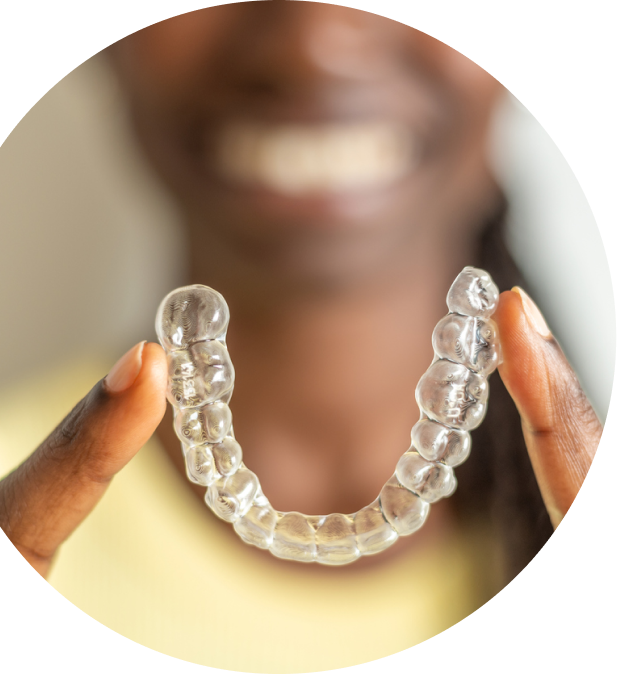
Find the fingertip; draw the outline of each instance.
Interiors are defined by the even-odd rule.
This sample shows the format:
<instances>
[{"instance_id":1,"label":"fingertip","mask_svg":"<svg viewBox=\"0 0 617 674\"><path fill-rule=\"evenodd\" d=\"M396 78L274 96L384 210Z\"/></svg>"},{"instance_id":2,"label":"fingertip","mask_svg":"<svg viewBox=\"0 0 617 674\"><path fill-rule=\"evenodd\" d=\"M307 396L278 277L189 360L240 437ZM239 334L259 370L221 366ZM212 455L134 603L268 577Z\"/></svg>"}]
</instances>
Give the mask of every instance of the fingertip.
<instances>
[{"instance_id":1,"label":"fingertip","mask_svg":"<svg viewBox=\"0 0 617 674\"><path fill-rule=\"evenodd\" d=\"M123 355L113 366L104 380L104 385L107 392L113 395L120 394L127 390L134 384L138 377L142 368L142 354L145 343L145 340L136 344Z\"/></svg>"},{"instance_id":2,"label":"fingertip","mask_svg":"<svg viewBox=\"0 0 617 674\"><path fill-rule=\"evenodd\" d=\"M526 358L533 335L530 334L529 327L526 321L520 294L513 290L501 292L499 304L493 318L496 322L499 330L502 359L500 370L502 378L507 377L509 370L518 365L515 369L520 370Z\"/></svg>"},{"instance_id":3,"label":"fingertip","mask_svg":"<svg viewBox=\"0 0 617 674\"><path fill-rule=\"evenodd\" d=\"M142 371L147 372L147 376L156 384L165 387L167 376L167 361L165 353L160 344L153 342L145 342L142 353Z\"/></svg>"},{"instance_id":4,"label":"fingertip","mask_svg":"<svg viewBox=\"0 0 617 674\"><path fill-rule=\"evenodd\" d=\"M103 381L105 391L115 397L128 393L145 384L156 390L164 390L167 378L167 365L165 353L160 344L143 341L138 343L126 352L111 369Z\"/></svg>"},{"instance_id":5,"label":"fingertip","mask_svg":"<svg viewBox=\"0 0 617 674\"><path fill-rule=\"evenodd\" d=\"M167 362L165 352L158 343L145 342L142 353L142 367L134 387L138 396L147 398L147 402L152 414L161 420L164 414L166 405L165 391L167 384Z\"/></svg>"},{"instance_id":6,"label":"fingertip","mask_svg":"<svg viewBox=\"0 0 617 674\"><path fill-rule=\"evenodd\" d=\"M502 356L502 362L499 368L500 376L522 415L525 417L532 400L537 398L537 391L543 389L546 383L542 363L542 358L539 352L535 337L525 317L521 295L515 290L501 292L498 307L493 317L498 326Z\"/></svg>"},{"instance_id":7,"label":"fingertip","mask_svg":"<svg viewBox=\"0 0 617 674\"><path fill-rule=\"evenodd\" d=\"M522 303L520 294L513 289L505 291L500 294L499 302L496 311L492 318L496 321L500 330L503 334L507 335L511 328L518 328L518 324L523 317Z\"/></svg>"}]
</instances>

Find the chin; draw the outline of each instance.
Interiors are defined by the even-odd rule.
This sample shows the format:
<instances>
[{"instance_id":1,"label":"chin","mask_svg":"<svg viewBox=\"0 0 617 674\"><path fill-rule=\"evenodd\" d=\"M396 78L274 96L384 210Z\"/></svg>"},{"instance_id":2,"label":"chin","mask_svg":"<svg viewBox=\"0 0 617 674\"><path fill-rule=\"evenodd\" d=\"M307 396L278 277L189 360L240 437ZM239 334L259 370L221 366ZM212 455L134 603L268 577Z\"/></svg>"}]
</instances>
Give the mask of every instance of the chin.
<instances>
[{"instance_id":1,"label":"chin","mask_svg":"<svg viewBox=\"0 0 617 674\"><path fill-rule=\"evenodd\" d=\"M294 198L277 195L243 194L242 190L225 191L212 188L217 197L198 205L189 215L195 269L205 269L204 260L209 258L208 273L212 278L228 287L242 285L244 289L281 293L318 292L349 288L405 267L424 234L409 213L415 210L409 207L409 191L403 184L376 194L345 195L334 198Z\"/></svg>"}]
</instances>

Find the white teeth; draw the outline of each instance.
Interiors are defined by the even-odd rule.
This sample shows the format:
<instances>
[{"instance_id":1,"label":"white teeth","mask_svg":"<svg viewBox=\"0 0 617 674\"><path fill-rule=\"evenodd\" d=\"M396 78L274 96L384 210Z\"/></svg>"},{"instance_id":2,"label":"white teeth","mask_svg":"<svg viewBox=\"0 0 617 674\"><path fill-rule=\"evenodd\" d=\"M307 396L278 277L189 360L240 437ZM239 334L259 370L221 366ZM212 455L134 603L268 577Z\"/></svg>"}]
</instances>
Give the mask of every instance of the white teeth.
<instances>
[{"instance_id":1,"label":"white teeth","mask_svg":"<svg viewBox=\"0 0 617 674\"><path fill-rule=\"evenodd\" d=\"M417 144L407 128L395 124L373 123L268 126L248 123L238 123L227 126L219 137L217 157L219 171L228 180L260 186L286 194L300 194L322 192L341 192L386 185L395 181L411 170L417 162Z\"/></svg>"}]
</instances>

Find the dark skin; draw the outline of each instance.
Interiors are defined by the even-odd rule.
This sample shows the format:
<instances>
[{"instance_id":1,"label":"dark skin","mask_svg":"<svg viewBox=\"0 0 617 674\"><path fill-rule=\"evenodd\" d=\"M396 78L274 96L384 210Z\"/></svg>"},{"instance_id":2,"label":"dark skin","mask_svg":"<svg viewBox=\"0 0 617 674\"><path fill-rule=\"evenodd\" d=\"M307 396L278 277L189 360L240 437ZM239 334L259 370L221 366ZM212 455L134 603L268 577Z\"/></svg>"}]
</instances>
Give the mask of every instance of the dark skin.
<instances>
[{"instance_id":1,"label":"dark skin","mask_svg":"<svg viewBox=\"0 0 617 674\"><path fill-rule=\"evenodd\" d=\"M211 8L154 25L114 45L110 52L133 113L136 130L149 159L176 196L185 216L189 255L188 282L212 285L226 296L233 314L227 342L238 374L232 405L235 429L249 467L257 473L274 508L317 514L355 511L373 500L409 442L409 430L418 417L413 388L433 357L429 334L446 309L444 299L453 277L475 256L478 229L495 208L500 196L486 163L485 146L491 113L502 92L500 85L474 63L428 36L372 14L316 3L260 2ZM0 484L0 525L27 560L45 576L60 545L95 506L109 482L155 431L165 412L166 359L159 345L148 344L128 356L124 379L100 382L30 458ZM248 119L274 128L287 123L314 127L334 122L376 120L406 125L418 140L421 150L418 164L390 184L359 190L291 195L262 186L225 179L216 168L216 137L229 121ZM581 486L603 431L561 350L519 293L503 292L496 318L501 330L504 358L500 373L519 410L533 467L554 526L560 523ZM421 533L405 541L416 546L448 529L448 505L439 503ZM158 432L167 451L183 473L177 443L166 417Z\"/></svg>"}]
</instances>

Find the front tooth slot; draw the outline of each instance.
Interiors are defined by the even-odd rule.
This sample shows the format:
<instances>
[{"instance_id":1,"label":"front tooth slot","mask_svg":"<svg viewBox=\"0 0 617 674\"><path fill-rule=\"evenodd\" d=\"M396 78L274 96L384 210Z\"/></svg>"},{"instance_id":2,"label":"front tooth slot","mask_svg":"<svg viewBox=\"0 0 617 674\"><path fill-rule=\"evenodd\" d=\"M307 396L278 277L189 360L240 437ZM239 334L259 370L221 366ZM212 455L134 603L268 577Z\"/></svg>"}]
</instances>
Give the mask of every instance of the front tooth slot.
<instances>
[{"instance_id":1,"label":"front tooth slot","mask_svg":"<svg viewBox=\"0 0 617 674\"><path fill-rule=\"evenodd\" d=\"M317 555L317 561L324 564L337 565L350 563L361 555L356 542L354 524L352 517L340 514L332 514L325 517L318 527L315 536Z\"/></svg>"},{"instance_id":2,"label":"front tooth slot","mask_svg":"<svg viewBox=\"0 0 617 674\"><path fill-rule=\"evenodd\" d=\"M287 513L280 513L275 527L273 540L270 550L275 556L285 559L306 562L314 561L317 555L315 536L315 527L321 519L294 512Z\"/></svg>"},{"instance_id":3,"label":"front tooth slot","mask_svg":"<svg viewBox=\"0 0 617 674\"><path fill-rule=\"evenodd\" d=\"M382 488L379 498L379 503L385 518L397 532L401 536L412 534L422 526L428 517L430 505L425 501L402 485L394 475Z\"/></svg>"},{"instance_id":4,"label":"front tooth slot","mask_svg":"<svg viewBox=\"0 0 617 674\"><path fill-rule=\"evenodd\" d=\"M246 514L234 523L234 528L237 534L247 543L267 550L271 545L273 540L274 530L277 519L277 513L268 502L267 504L263 505L254 504L246 513Z\"/></svg>"},{"instance_id":5,"label":"front tooth slot","mask_svg":"<svg viewBox=\"0 0 617 674\"><path fill-rule=\"evenodd\" d=\"M386 549L396 542L399 535L385 518L377 500L354 514L354 527L356 535L356 540L359 551L364 555L376 554Z\"/></svg>"}]
</instances>

